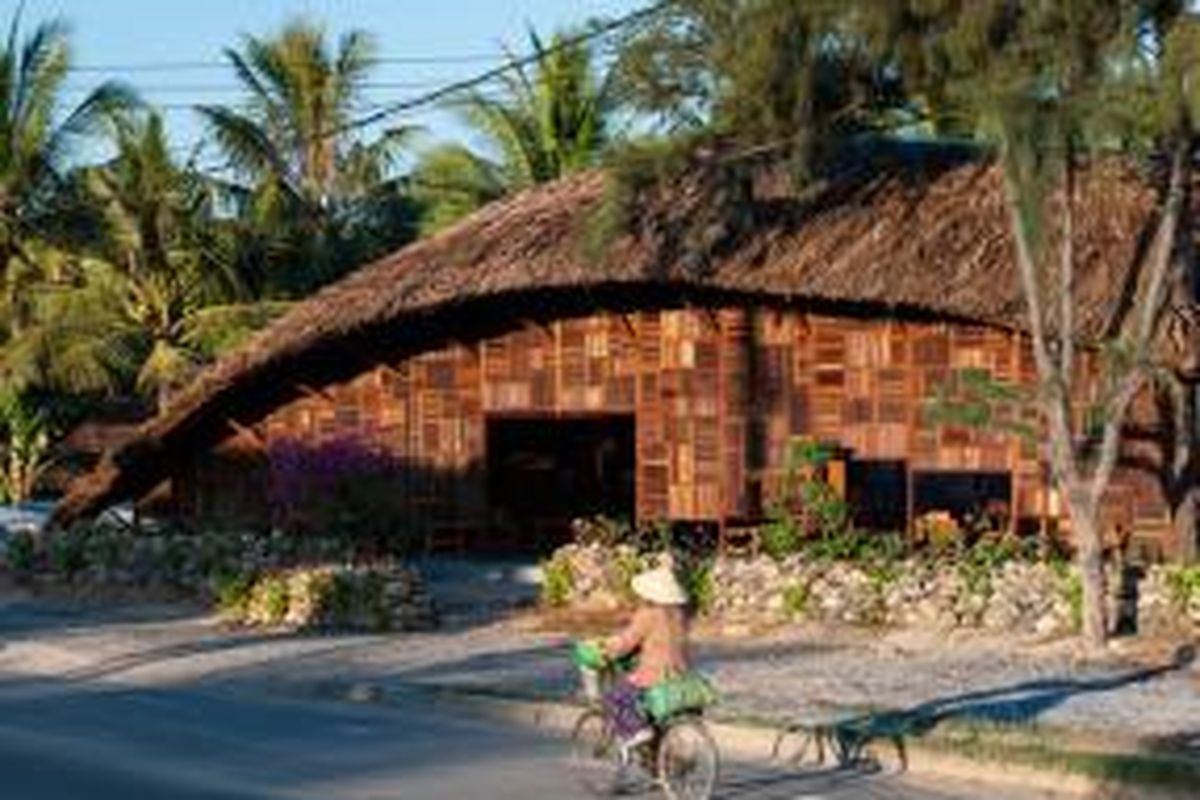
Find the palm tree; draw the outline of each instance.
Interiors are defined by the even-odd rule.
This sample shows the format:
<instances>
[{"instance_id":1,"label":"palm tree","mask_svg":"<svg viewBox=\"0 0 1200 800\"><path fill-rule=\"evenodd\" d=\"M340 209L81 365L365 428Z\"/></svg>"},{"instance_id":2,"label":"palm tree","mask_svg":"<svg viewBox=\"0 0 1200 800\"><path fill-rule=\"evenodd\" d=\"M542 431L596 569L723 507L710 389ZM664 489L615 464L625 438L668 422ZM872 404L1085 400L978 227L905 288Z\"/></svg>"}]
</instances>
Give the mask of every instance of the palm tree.
<instances>
[{"instance_id":1,"label":"palm tree","mask_svg":"<svg viewBox=\"0 0 1200 800\"><path fill-rule=\"evenodd\" d=\"M591 49L563 34L556 34L547 46L535 32L530 32L533 69L514 57L501 79L503 86L499 97L475 91L462 100L464 121L488 144L494 159L474 153L463 145L443 144L425 153L411 176L414 196L426 206L425 229L430 230L444 226L498 196L537 184L548 182L596 164L610 139L610 110L606 81L596 72Z\"/></svg>"},{"instance_id":2,"label":"palm tree","mask_svg":"<svg viewBox=\"0 0 1200 800\"><path fill-rule=\"evenodd\" d=\"M0 45L0 284L4 294L7 328L20 327L24 310L19 291L25 281L16 278L35 276L42 261L38 252L46 242L53 239L69 198L64 177L80 140L96 133L98 125L112 113L135 103L132 93L118 83L106 82L94 90L78 105L63 113L61 94L70 61L70 49L65 27L59 22L43 23L22 40L19 12L13 15L6 40Z\"/></svg>"},{"instance_id":3,"label":"palm tree","mask_svg":"<svg viewBox=\"0 0 1200 800\"><path fill-rule=\"evenodd\" d=\"M194 169L173 163L160 116L149 113L120 115L112 120L117 155L107 164L78 171L77 180L93 211L86 237L89 245L69 270L69 280L38 284L31 292L31 324L11 339L3 354L3 364L15 381L69 391L120 393L133 389L158 396L160 405L203 363L279 313L283 304L246 301L247 294L230 262L230 233L215 213L213 186Z\"/></svg>"},{"instance_id":4,"label":"palm tree","mask_svg":"<svg viewBox=\"0 0 1200 800\"><path fill-rule=\"evenodd\" d=\"M357 30L344 35L332 50L322 29L298 20L270 40L246 35L239 50L229 49L225 53L247 95L243 107L200 106L216 144L224 153L235 180L230 188L246 217L283 239L283 249L309 266L307 274L287 276L284 288L301 292L332 276L361 257L362 241L355 241L355 223L372 214L369 205L387 204L400 189L391 178L398 149L408 140L408 129L390 129L368 144L353 138L350 131L365 79L374 65L374 44L368 34ZM408 236L403 220L376 245L389 248Z\"/></svg>"}]
</instances>

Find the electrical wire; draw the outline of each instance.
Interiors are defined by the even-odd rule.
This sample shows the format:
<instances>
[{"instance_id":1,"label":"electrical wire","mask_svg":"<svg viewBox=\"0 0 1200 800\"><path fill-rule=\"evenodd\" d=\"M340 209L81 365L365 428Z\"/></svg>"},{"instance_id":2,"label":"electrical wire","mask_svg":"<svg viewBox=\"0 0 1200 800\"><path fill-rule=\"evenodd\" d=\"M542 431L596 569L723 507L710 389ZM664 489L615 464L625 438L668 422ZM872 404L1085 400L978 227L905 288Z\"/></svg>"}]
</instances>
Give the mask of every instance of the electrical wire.
<instances>
[{"instance_id":1,"label":"electrical wire","mask_svg":"<svg viewBox=\"0 0 1200 800\"><path fill-rule=\"evenodd\" d=\"M603 38L626 26L657 14L674 4L674 0L662 0L652 5L597 26L585 33L564 38L539 52L520 57L466 79L452 82L416 97L395 102L384 108L340 125L322 133L323 139L336 136L381 122L394 115L443 100L447 97L485 84L506 73L535 63L554 53Z\"/></svg>"}]
</instances>

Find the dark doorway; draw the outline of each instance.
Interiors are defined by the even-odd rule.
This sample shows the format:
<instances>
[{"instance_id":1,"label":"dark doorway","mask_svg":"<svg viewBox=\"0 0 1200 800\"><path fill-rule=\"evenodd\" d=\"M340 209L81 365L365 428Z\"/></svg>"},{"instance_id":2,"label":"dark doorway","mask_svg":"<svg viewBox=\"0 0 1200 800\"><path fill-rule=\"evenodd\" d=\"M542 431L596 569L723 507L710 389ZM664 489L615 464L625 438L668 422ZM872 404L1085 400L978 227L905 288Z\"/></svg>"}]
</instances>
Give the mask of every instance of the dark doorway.
<instances>
[{"instance_id":1,"label":"dark doorway","mask_svg":"<svg viewBox=\"0 0 1200 800\"><path fill-rule=\"evenodd\" d=\"M908 506L908 488L907 463L901 460L863 460L851 459L847 466L847 500L852 510L856 526L869 531L900 532L906 529Z\"/></svg>"},{"instance_id":2,"label":"dark doorway","mask_svg":"<svg viewBox=\"0 0 1200 800\"><path fill-rule=\"evenodd\" d=\"M635 423L632 414L590 417L566 418L541 417L519 418L490 418L487 423L487 463L489 498L494 547L504 550L544 552L569 540L572 519L597 515L632 520L635 508Z\"/></svg>"}]
</instances>

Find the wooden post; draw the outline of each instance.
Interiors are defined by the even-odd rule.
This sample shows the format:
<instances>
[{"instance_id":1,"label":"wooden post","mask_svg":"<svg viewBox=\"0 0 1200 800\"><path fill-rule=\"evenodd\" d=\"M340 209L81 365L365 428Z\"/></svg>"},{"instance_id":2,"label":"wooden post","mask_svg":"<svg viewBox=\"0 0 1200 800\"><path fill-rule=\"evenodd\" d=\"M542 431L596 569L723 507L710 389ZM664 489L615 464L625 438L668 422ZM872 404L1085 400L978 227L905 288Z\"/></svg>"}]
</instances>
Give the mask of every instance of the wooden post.
<instances>
[{"instance_id":1,"label":"wooden post","mask_svg":"<svg viewBox=\"0 0 1200 800\"><path fill-rule=\"evenodd\" d=\"M1019 530L1020 502L1020 475L1022 467L1022 445L1019 434L1014 432L1011 436L1010 449L1010 510L1009 531L1010 535L1015 537ZM1009 339L1014 379L1014 385L1020 385L1020 355L1018 333L1013 332L1009 334Z\"/></svg>"},{"instance_id":2,"label":"wooden post","mask_svg":"<svg viewBox=\"0 0 1200 800\"><path fill-rule=\"evenodd\" d=\"M718 550L723 553L726 548L727 528L726 455L725 405L726 399L725 360L724 356L725 342L723 326L720 325L719 311L714 314L717 344L716 353L717 386L717 445L718 507L717 511L718 523Z\"/></svg>"}]
</instances>

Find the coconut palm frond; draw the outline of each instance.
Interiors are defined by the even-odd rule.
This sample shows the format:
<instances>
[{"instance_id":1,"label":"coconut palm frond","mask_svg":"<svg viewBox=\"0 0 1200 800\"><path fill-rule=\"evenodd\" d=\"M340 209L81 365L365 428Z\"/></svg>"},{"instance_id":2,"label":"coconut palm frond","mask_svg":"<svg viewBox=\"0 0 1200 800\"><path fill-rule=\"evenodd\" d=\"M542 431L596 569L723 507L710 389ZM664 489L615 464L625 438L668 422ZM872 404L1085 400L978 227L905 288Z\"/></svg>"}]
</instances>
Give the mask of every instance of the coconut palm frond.
<instances>
[{"instance_id":1,"label":"coconut palm frond","mask_svg":"<svg viewBox=\"0 0 1200 800\"><path fill-rule=\"evenodd\" d=\"M203 117L214 140L224 153L234 172L259 180L271 178L286 182L289 176L289 169L280 157L266 131L253 120L237 111L223 106L198 106L196 110Z\"/></svg>"},{"instance_id":2,"label":"coconut palm frond","mask_svg":"<svg viewBox=\"0 0 1200 800\"><path fill-rule=\"evenodd\" d=\"M266 301L254 303L234 304L207 307L189 315L182 326L180 341L194 353L207 360L212 360L239 345L292 307L290 302Z\"/></svg>"},{"instance_id":3,"label":"coconut palm frond","mask_svg":"<svg viewBox=\"0 0 1200 800\"><path fill-rule=\"evenodd\" d=\"M598 74L592 51L583 44L572 44L560 33L548 44L532 29L528 36L534 60L531 68L509 53L513 68L498 78L502 89L499 95L476 93L467 95L465 107L460 113L468 125L483 139L496 158L495 164L481 156L467 157L463 148L437 148L422 158L412 176L414 189L425 206L424 231L434 230L494 198L492 180L499 180L501 194L556 179L566 174L595 165L609 142L609 122L612 112L610 77ZM451 182L467 184L468 190L446 190L440 199L419 187L423 183L446 180L457 166L462 175Z\"/></svg>"},{"instance_id":4,"label":"coconut palm frond","mask_svg":"<svg viewBox=\"0 0 1200 800\"><path fill-rule=\"evenodd\" d=\"M137 374L135 385L141 394L163 396L166 392L177 387L185 380L195 373L199 365L199 361L194 354L174 342L160 339L153 342L151 349L142 362L141 367Z\"/></svg>"}]
</instances>

